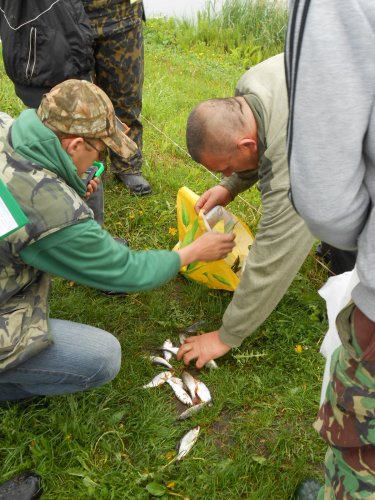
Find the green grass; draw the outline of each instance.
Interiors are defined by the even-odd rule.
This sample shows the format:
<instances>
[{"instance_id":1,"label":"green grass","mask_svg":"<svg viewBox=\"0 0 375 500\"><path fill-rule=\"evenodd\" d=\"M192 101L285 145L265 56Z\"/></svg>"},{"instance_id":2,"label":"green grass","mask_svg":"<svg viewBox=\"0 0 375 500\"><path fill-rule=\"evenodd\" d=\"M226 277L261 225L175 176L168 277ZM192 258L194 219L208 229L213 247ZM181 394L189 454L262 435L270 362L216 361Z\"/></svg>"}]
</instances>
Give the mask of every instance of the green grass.
<instances>
[{"instance_id":1,"label":"green grass","mask_svg":"<svg viewBox=\"0 0 375 500\"><path fill-rule=\"evenodd\" d=\"M199 319L207 319L207 330L217 329L232 294L207 289L180 276L158 290L115 298L55 277L50 316L91 324L113 332L121 342L123 355L121 372L111 384L91 392L48 399L48 406L34 404L28 408L0 409L0 480L5 480L23 469L36 469L43 477L46 499L148 499L154 482L166 493L159 498L223 499L289 499L299 481L307 477L322 478L325 445L311 427L318 407L323 363L319 346L327 326L323 302L315 292L327 276L310 256L274 313L241 347L219 360L220 370L213 372L202 371L201 376L212 392L215 404L189 421L175 421L180 409L167 386L147 391L139 388L158 371L143 357L148 348L160 345L167 336L177 342L177 329ZM144 171L153 186L154 194L142 200L129 196L123 187L108 176L104 179L106 198L106 227L112 234L128 238L133 249L172 248L176 241L167 231L176 225L175 200L177 189L184 184L198 193L217 183L208 173L190 160L184 150L185 119L193 106L205 98L230 95L244 68L235 53L214 50L198 41L188 47L176 41L184 29L180 25L171 44L172 23L156 20L149 23L146 35L146 75L144 91ZM180 463L167 465L177 442L186 431L196 425L202 426L201 434L191 453ZM16 116L23 107L14 95L12 85L0 71L1 109ZM242 200L233 202L233 211L247 221L255 232L259 215ZM258 207L260 194L254 189L244 195L244 200ZM273 50L262 52L262 58L280 51L276 44ZM153 126L181 145L181 150ZM294 350L298 343L304 348L300 354Z\"/></svg>"}]
</instances>

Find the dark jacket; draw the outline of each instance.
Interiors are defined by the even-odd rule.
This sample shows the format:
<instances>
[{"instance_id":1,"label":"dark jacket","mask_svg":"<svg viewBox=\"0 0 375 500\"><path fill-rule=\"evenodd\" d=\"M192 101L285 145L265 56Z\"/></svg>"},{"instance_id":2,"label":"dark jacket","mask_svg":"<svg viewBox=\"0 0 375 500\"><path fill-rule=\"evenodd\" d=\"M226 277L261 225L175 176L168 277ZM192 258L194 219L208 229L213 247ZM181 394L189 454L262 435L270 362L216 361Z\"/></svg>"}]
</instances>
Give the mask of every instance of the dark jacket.
<instances>
[{"instance_id":1,"label":"dark jacket","mask_svg":"<svg viewBox=\"0 0 375 500\"><path fill-rule=\"evenodd\" d=\"M92 46L93 34L88 18L80 0L38 0L38 2L27 0L0 0L0 34L2 41L3 56L6 73L15 85L15 91L27 107L38 107L43 94L47 92L55 85L69 78L89 79L94 66L94 62Z\"/></svg>"}]
</instances>

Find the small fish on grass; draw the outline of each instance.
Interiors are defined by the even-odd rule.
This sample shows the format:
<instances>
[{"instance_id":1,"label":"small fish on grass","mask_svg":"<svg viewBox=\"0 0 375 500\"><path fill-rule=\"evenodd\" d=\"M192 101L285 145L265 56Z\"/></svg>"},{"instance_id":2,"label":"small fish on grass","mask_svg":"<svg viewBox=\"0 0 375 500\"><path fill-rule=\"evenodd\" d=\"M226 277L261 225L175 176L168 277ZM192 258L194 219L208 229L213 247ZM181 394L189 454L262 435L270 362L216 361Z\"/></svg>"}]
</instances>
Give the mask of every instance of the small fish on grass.
<instances>
[{"instance_id":1,"label":"small fish on grass","mask_svg":"<svg viewBox=\"0 0 375 500\"><path fill-rule=\"evenodd\" d=\"M163 355L166 360L169 361L170 358L171 360L172 355L171 351L169 349L173 347L173 345L170 339L166 339L162 346L163 351Z\"/></svg>"},{"instance_id":2,"label":"small fish on grass","mask_svg":"<svg viewBox=\"0 0 375 500\"><path fill-rule=\"evenodd\" d=\"M176 419L180 421L185 420L192 417L192 415L193 415L200 412L203 408L207 406L207 403L198 403L200 404L196 404L190 407L179 415Z\"/></svg>"},{"instance_id":3,"label":"small fish on grass","mask_svg":"<svg viewBox=\"0 0 375 500\"><path fill-rule=\"evenodd\" d=\"M173 367L166 359L159 356L149 356L149 359L153 364L167 367L168 368L173 369Z\"/></svg>"},{"instance_id":4,"label":"small fish on grass","mask_svg":"<svg viewBox=\"0 0 375 500\"><path fill-rule=\"evenodd\" d=\"M169 378L166 382L169 384L178 400L182 402L182 403L186 405L191 406L193 405L193 402L189 395L184 389L184 388L177 384L171 381Z\"/></svg>"},{"instance_id":5,"label":"small fish on grass","mask_svg":"<svg viewBox=\"0 0 375 500\"><path fill-rule=\"evenodd\" d=\"M143 385L143 388L151 388L156 387L163 384L170 378L174 375L172 371L165 371L158 374L147 384Z\"/></svg>"},{"instance_id":6,"label":"small fish on grass","mask_svg":"<svg viewBox=\"0 0 375 500\"><path fill-rule=\"evenodd\" d=\"M208 361L205 365L205 367L211 370L215 370L219 368L217 364L214 360L212 360Z\"/></svg>"},{"instance_id":7,"label":"small fish on grass","mask_svg":"<svg viewBox=\"0 0 375 500\"><path fill-rule=\"evenodd\" d=\"M186 327L182 328L180 331L180 333L191 334L197 333L202 330L202 329L207 323L207 321L203 319L201 320L199 320Z\"/></svg>"},{"instance_id":8,"label":"small fish on grass","mask_svg":"<svg viewBox=\"0 0 375 500\"><path fill-rule=\"evenodd\" d=\"M178 461L185 457L189 452L196 442L200 431L200 427L198 426L192 429L184 435L179 443L177 450L179 450L177 452L176 461Z\"/></svg>"},{"instance_id":9,"label":"small fish on grass","mask_svg":"<svg viewBox=\"0 0 375 500\"><path fill-rule=\"evenodd\" d=\"M193 401L199 399L200 402L207 403L211 402L212 398L209 390L205 384L192 376L190 373L185 370L182 375L182 379L184 383L188 389L193 400Z\"/></svg>"}]
</instances>

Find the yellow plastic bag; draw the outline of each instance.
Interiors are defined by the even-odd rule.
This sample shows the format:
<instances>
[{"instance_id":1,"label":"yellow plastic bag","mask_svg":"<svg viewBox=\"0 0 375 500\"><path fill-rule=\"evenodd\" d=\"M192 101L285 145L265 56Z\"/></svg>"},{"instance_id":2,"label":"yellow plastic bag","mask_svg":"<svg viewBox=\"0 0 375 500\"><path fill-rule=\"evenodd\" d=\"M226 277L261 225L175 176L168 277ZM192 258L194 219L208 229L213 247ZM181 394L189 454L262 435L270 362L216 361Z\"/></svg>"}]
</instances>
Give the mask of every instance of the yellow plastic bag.
<instances>
[{"instance_id":1,"label":"yellow plastic bag","mask_svg":"<svg viewBox=\"0 0 375 500\"><path fill-rule=\"evenodd\" d=\"M203 284L210 288L234 291L238 285L246 260L250 246L254 240L252 233L246 224L237 217L221 206L214 207L211 211L206 214L201 213L197 215L194 208L199 196L186 187L181 187L177 195L177 217L179 241L174 249L183 248L199 237L203 233L208 231L225 232L234 232L236 245L230 254L224 259L212 262L196 262L183 267L180 272L187 277Z\"/></svg>"}]
</instances>

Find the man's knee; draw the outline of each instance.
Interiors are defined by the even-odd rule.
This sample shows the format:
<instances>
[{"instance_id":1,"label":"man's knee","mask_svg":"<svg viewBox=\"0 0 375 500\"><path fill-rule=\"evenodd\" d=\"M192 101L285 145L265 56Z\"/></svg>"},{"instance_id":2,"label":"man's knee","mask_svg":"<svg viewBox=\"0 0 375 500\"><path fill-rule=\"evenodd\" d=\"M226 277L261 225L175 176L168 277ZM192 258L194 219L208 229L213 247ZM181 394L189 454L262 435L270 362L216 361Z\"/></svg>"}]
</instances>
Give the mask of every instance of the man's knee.
<instances>
[{"instance_id":1,"label":"man's knee","mask_svg":"<svg viewBox=\"0 0 375 500\"><path fill-rule=\"evenodd\" d=\"M114 379L117 375L121 366L121 347L119 341L114 336L110 335L105 346L95 355L94 365L96 368L95 372L92 376L89 385L92 386L102 385Z\"/></svg>"}]
</instances>

